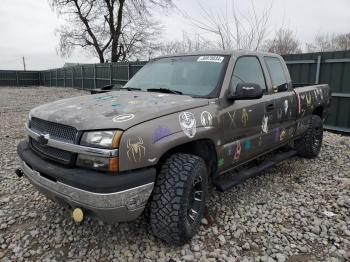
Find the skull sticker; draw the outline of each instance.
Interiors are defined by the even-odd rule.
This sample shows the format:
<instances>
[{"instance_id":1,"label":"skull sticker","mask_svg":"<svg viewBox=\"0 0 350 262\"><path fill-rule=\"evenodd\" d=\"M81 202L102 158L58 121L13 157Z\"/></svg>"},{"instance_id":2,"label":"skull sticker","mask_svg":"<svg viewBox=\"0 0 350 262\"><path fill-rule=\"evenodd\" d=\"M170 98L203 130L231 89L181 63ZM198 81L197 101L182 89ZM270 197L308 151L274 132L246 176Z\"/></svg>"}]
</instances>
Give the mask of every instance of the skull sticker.
<instances>
[{"instance_id":1,"label":"skull sticker","mask_svg":"<svg viewBox=\"0 0 350 262\"><path fill-rule=\"evenodd\" d=\"M208 127L212 126L212 115L207 111L203 111L201 114L201 122L202 126L206 127L204 128L210 128Z\"/></svg>"},{"instance_id":2,"label":"skull sticker","mask_svg":"<svg viewBox=\"0 0 350 262\"><path fill-rule=\"evenodd\" d=\"M182 112L179 116L179 122L181 127L183 131L189 138L193 138L195 136L196 132L196 120L194 114L190 112Z\"/></svg>"}]
</instances>

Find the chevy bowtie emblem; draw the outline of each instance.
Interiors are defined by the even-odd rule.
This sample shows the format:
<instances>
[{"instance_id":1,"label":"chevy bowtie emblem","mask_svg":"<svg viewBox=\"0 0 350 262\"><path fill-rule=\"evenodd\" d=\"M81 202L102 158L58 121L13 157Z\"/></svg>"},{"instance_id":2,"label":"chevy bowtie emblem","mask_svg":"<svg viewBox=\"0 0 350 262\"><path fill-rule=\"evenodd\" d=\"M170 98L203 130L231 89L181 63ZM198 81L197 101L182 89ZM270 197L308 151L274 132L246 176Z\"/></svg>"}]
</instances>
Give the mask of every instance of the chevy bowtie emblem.
<instances>
[{"instance_id":1,"label":"chevy bowtie emblem","mask_svg":"<svg viewBox=\"0 0 350 262\"><path fill-rule=\"evenodd\" d=\"M48 134L43 135L43 134L39 136L37 141L38 141L39 144L43 146L46 145L47 145L48 141L48 140L50 137L50 135Z\"/></svg>"}]
</instances>

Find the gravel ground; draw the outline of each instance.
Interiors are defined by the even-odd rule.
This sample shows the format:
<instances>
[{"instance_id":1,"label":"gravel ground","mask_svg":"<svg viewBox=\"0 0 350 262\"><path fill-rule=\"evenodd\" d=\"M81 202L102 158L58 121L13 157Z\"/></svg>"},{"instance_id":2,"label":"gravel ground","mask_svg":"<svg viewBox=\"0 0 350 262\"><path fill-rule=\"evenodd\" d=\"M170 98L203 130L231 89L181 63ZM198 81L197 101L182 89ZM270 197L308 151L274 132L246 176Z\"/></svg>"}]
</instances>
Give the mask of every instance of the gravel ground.
<instances>
[{"instance_id":1,"label":"gravel ground","mask_svg":"<svg viewBox=\"0 0 350 262\"><path fill-rule=\"evenodd\" d=\"M58 261L112 261L194 261L350 261L350 138L326 132L324 138L324 145L318 158L310 160L295 158L286 161L265 173L244 183L225 193L213 192L208 204L208 213L203 221L199 234L188 244L182 247L172 247L152 237L146 220L143 216L134 222L107 224L88 218L80 225L75 224L70 217L69 213L34 190L27 180L17 178L14 174L14 170L19 164L19 159L16 153L16 145L24 136L24 125L30 108L48 102L63 98L85 94L83 91L59 88L35 87L37 88L0 88L0 161L0 260L5 261L43 260Z\"/></svg>"}]
</instances>

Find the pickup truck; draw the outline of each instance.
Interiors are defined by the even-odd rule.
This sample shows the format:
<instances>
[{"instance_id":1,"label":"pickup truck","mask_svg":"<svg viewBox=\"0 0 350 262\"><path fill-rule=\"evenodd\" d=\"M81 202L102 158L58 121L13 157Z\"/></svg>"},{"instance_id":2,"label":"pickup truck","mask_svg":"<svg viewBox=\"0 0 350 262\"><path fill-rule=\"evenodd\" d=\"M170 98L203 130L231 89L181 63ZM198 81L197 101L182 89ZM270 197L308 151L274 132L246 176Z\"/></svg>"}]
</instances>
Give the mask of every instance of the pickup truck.
<instances>
[{"instance_id":1,"label":"pickup truck","mask_svg":"<svg viewBox=\"0 0 350 262\"><path fill-rule=\"evenodd\" d=\"M188 241L199 229L208 196L208 187L214 185L217 189L224 191L280 161L297 154L302 157L311 158L317 156L321 148L323 133L323 122L327 115L331 97L329 85L293 86L285 63L282 57L276 54L244 51L217 51L164 56L151 60L124 85L110 92L65 99L39 106L30 111L26 131L29 137L18 144L17 150L21 160L21 167L15 171L19 177L24 175L37 189L49 198L69 208L75 221L80 223L85 216L94 216L106 221L128 221L136 219L143 211L147 211L153 234L171 244L180 245Z\"/></svg>"}]
</instances>

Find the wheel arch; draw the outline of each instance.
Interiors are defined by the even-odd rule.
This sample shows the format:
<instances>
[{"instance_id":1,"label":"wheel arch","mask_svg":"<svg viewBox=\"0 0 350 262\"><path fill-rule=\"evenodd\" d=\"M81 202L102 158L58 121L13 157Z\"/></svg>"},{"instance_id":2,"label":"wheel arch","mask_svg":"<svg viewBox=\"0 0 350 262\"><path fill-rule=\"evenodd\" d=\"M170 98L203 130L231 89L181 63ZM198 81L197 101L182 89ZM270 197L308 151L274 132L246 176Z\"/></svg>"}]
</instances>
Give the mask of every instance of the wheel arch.
<instances>
[{"instance_id":1,"label":"wheel arch","mask_svg":"<svg viewBox=\"0 0 350 262\"><path fill-rule=\"evenodd\" d=\"M199 139L197 140L191 141L171 148L164 153L160 158L158 162L156 167L157 169L157 173L164 163L168 157L174 154L179 153L192 154L202 158L205 162L208 172L209 177L217 171L217 154L215 144L211 139Z\"/></svg>"},{"instance_id":2,"label":"wheel arch","mask_svg":"<svg viewBox=\"0 0 350 262\"><path fill-rule=\"evenodd\" d=\"M323 106L319 106L317 107L313 110L312 115L317 115L322 119L324 119L324 115L323 112L324 114Z\"/></svg>"}]
</instances>

